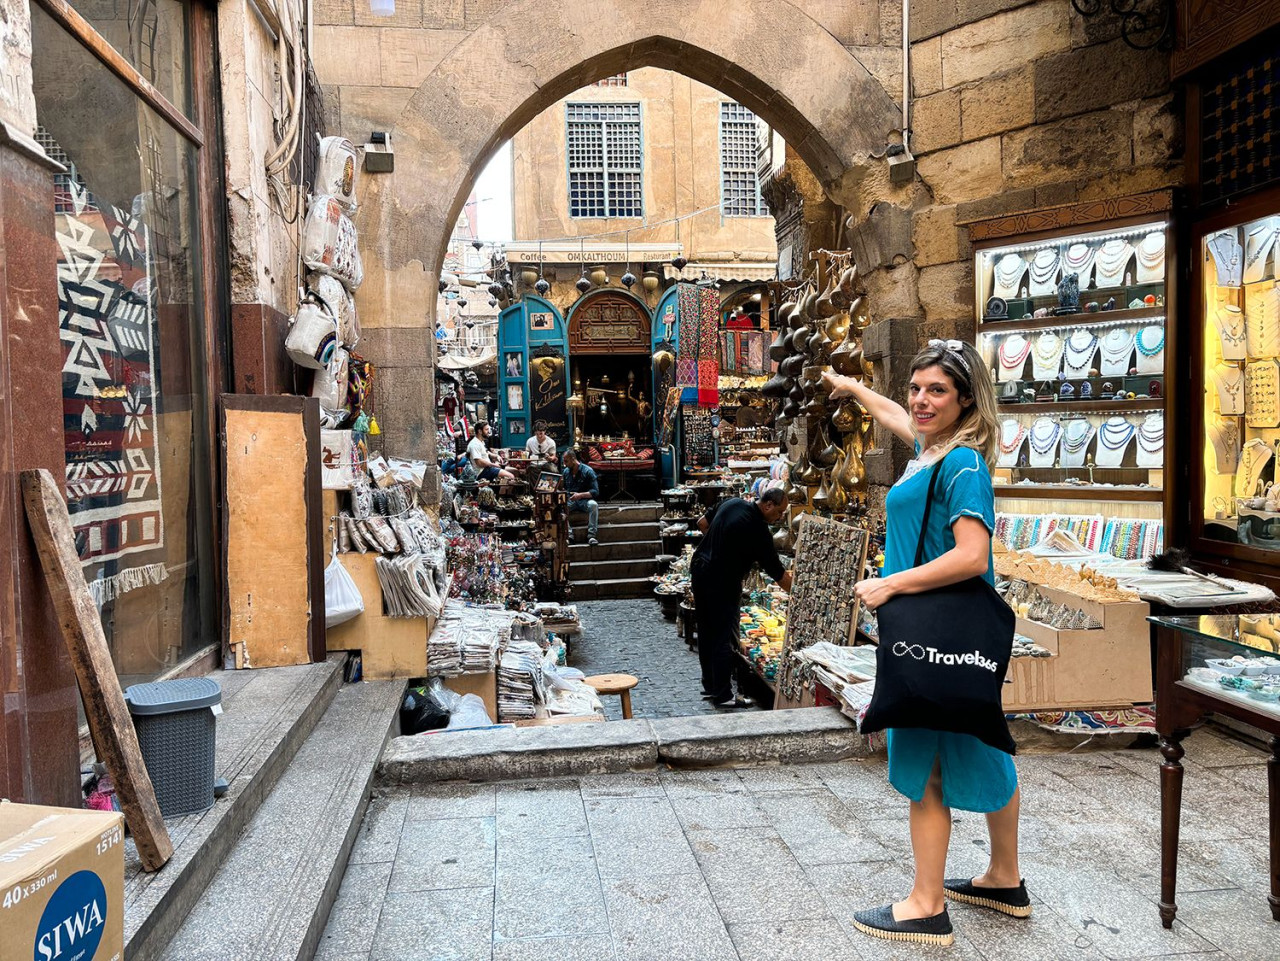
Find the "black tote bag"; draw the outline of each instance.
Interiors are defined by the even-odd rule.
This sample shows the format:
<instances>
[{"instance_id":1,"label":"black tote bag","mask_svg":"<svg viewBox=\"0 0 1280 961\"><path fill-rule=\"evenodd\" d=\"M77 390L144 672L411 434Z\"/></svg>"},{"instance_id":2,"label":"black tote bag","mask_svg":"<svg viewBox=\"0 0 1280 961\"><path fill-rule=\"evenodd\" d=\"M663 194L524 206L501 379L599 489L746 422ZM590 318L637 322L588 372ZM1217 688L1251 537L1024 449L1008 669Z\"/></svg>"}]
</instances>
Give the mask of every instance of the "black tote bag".
<instances>
[{"instance_id":1,"label":"black tote bag","mask_svg":"<svg viewBox=\"0 0 1280 961\"><path fill-rule=\"evenodd\" d=\"M875 688L861 727L864 734L891 728L920 728L971 735L1008 754L1017 753L1002 707L1002 690L1011 654L1016 615L985 579L974 577L958 583L918 594L898 595L876 609L879 631ZM914 566L922 562L925 535L941 461L932 470Z\"/></svg>"}]
</instances>

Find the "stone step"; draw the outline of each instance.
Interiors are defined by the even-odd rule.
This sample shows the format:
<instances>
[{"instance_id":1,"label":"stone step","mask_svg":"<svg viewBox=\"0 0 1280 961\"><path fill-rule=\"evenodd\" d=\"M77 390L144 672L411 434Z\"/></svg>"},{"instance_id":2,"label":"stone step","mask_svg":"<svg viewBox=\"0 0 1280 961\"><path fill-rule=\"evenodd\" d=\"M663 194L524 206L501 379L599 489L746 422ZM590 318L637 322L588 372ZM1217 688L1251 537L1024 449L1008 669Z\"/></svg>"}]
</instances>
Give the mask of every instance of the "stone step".
<instances>
[{"instance_id":1,"label":"stone step","mask_svg":"<svg viewBox=\"0 0 1280 961\"><path fill-rule=\"evenodd\" d=\"M230 958L260 961L299 961L315 955L364 814L376 765L393 729L404 688L404 681L377 681L344 685L228 855L217 865L218 871L162 954L164 961L222 961Z\"/></svg>"},{"instance_id":2,"label":"stone step","mask_svg":"<svg viewBox=\"0 0 1280 961\"><path fill-rule=\"evenodd\" d=\"M648 541L658 542L660 525L656 522L616 524L606 522L602 520L599 525L597 537L601 543ZM581 526L575 525L571 533L571 542L586 544L586 534L585 519Z\"/></svg>"},{"instance_id":3,"label":"stone step","mask_svg":"<svg viewBox=\"0 0 1280 961\"><path fill-rule=\"evenodd\" d=\"M331 703L342 684L343 654L323 663L261 670L217 671L210 676L221 684L223 713L216 726L215 773L229 782L228 792L204 812L166 821L174 849L173 856L160 872L144 873L131 840L126 845L124 928L126 957L133 961L151 961L163 951L242 834Z\"/></svg>"},{"instance_id":4,"label":"stone step","mask_svg":"<svg viewBox=\"0 0 1280 961\"><path fill-rule=\"evenodd\" d=\"M569 572L570 582L575 583L589 581L646 578L658 572L656 558L651 557L646 559L627 559L571 563Z\"/></svg>"},{"instance_id":5,"label":"stone step","mask_svg":"<svg viewBox=\"0 0 1280 961\"><path fill-rule=\"evenodd\" d=\"M569 551L570 566L596 561L603 561L637 559L653 559L661 553L661 545L659 541L644 541L603 543L593 548L584 542L580 544L571 544Z\"/></svg>"},{"instance_id":6,"label":"stone step","mask_svg":"<svg viewBox=\"0 0 1280 961\"><path fill-rule=\"evenodd\" d=\"M575 601L653 597L654 583L646 578L629 578L571 582L570 587L571 599Z\"/></svg>"},{"instance_id":7,"label":"stone step","mask_svg":"<svg viewBox=\"0 0 1280 961\"><path fill-rule=\"evenodd\" d=\"M663 512L662 504L613 504L599 503L599 517L602 524L606 522L626 524L657 521ZM587 514L583 512L573 512L569 514L571 526L584 526L587 521Z\"/></svg>"}]
</instances>

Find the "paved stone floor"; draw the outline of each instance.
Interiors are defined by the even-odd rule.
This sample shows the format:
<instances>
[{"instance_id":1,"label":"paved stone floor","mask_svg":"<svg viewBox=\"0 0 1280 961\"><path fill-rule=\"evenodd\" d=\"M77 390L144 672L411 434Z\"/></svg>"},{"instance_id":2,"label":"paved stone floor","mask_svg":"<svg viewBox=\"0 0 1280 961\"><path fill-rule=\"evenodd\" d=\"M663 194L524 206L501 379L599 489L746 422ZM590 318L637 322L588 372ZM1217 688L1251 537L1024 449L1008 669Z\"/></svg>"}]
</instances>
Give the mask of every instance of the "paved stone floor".
<instances>
[{"instance_id":1,"label":"paved stone floor","mask_svg":"<svg viewBox=\"0 0 1280 961\"><path fill-rule=\"evenodd\" d=\"M699 658L678 635L676 623L665 619L657 600L635 599L577 602L584 632L571 646L569 663L589 675L603 673L628 673L640 678L640 683L632 692L633 715L638 718L683 717L716 712L715 708L701 698ZM619 698L607 697L601 700L610 719L621 718Z\"/></svg>"},{"instance_id":2,"label":"paved stone floor","mask_svg":"<svg viewBox=\"0 0 1280 961\"><path fill-rule=\"evenodd\" d=\"M887 786L883 759L735 770L667 771L488 785L441 785L373 798L317 957L327 961L442 959L498 961L712 961L876 961L928 957L998 961L1058 959L1273 959L1280 956L1280 924L1271 921L1267 903L1265 767L1261 753L1207 730L1187 740L1179 920L1169 932L1159 924L1158 754L1154 750L1098 751L1021 757L1017 762L1024 790L1023 868L1034 903L1033 918L1021 922L962 904L951 909L958 939L951 949L904 946L870 939L850 927L854 910L888 902L908 891L910 865L905 802ZM986 862L983 818L957 811L948 870L957 875L976 873Z\"/></svg>"}]
</instances>

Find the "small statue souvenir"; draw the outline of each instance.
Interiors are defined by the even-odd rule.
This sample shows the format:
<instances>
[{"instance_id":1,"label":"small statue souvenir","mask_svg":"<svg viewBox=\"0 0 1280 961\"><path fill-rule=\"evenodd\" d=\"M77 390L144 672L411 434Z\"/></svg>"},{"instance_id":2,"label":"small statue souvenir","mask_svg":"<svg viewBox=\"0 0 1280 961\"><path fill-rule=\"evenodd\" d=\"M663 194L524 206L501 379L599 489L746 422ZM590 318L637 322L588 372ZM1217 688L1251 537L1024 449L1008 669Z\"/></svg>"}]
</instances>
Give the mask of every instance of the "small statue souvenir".
<instances>
[{"instance_id":1,"label":"small statue souvenir","mask_svg":"<svg viewBox=\"0 0 1280 961\"><path fill-rule=\"evenodd\" d=\"M1073 314L1079 312L1079 277L1078 273L1073 272L1065 274L1057 286L1058 306L1054 311L1055 315Z\"/></svg>"}]
</instances>

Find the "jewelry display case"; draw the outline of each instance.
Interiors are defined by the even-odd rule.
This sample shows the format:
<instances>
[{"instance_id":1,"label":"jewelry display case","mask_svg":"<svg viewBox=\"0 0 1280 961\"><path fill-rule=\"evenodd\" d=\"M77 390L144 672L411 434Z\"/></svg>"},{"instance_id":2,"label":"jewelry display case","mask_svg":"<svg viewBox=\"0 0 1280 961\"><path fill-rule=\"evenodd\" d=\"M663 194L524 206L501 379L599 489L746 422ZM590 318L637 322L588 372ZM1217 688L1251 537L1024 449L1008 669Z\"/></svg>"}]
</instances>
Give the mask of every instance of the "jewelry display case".
<instances>
[{"instance_id":1,"label":"jewelry display case","mask_svg":"<svg viewBox=\"0 0 1280 961\"><path fill-rule=\"evenodd\" d=\"M1280 487L1276 464L1280 443L1280 274L1277 268L1277 241L1280 237L1280 192L1272 192L1199 224L1193 235L1193 273L1191 382L1202 390L1190 425L1195 446L1192 531L1195 548L1227 565L1234 559L1273 570L1280 556Z\"/></svg>"},{"instance_id":2,"label":"jewelry display case","mask_svg":"<svg viewBox=\"0 0 1280 961\"><path fill-rule=\"evenodd\" d=\"M1026 549L1065 527L1088 549L1137 559L1164 550L1166 513L1165 498L1167 373L1174 302L1171 195L1165 192L1112 202L1071 206L969 224L974 249L976 342L996 387L1001 433L996 471L997 535L1012 549Z\"/></svg>"}]
</instances>

